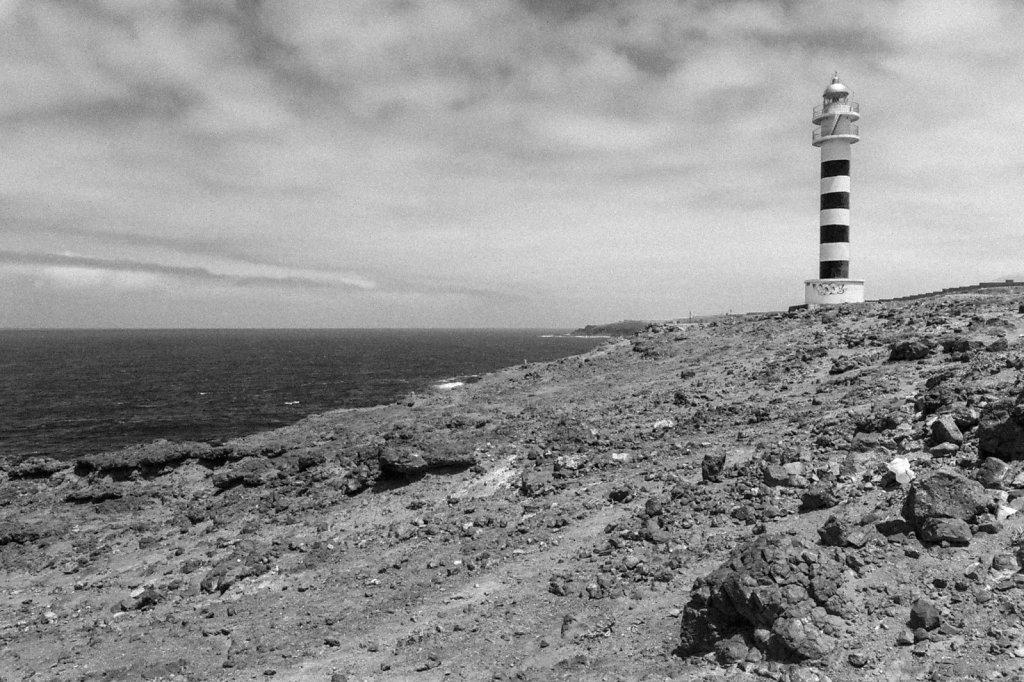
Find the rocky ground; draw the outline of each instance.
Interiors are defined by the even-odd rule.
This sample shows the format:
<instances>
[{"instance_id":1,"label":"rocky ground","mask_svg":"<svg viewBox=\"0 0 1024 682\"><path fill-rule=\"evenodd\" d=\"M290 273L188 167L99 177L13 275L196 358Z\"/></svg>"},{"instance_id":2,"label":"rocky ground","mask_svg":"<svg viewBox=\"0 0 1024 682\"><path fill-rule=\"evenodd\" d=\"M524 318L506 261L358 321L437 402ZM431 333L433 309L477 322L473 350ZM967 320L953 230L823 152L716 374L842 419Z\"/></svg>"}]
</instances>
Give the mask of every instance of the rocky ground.
<instances>
[{"instance_id":1,"label":"rocky ground","mask_svg":"<svg viewBox=\"0 0 1024 682\"><path fill-rule=\"evenodd\" d=\"M458 389L376 408L333 412L220 446L159 442L64 463L41 458L10 464L0 474L0 675L4 680L404 680L701 680L1024 679L1024 513L1023 313L1019 294L995 290L916 301L660 324L579 357L506 369Z\"/></svg>"}]
</instances>

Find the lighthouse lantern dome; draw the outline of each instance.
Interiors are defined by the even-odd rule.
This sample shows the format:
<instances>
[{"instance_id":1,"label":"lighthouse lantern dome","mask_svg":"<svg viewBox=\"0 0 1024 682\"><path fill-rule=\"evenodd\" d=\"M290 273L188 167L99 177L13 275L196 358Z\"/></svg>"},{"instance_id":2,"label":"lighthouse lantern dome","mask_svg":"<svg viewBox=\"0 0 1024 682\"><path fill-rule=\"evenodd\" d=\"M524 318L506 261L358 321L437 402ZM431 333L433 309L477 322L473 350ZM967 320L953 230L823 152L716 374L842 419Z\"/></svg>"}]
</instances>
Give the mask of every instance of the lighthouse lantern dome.
<instances>
[{"instance_id":1,"label":"lighthouse lantern dome","mask_svg":"<svg viewBox=\"0 0 1024 682\"><path fill-rule=\"evenodd\" d=\"M831 82L826 88L823 93L823 99L832 101L842 99L847 97L852 93L845 85L841 83L837 73L832 78Z\"/></svg>"}]
</instances>

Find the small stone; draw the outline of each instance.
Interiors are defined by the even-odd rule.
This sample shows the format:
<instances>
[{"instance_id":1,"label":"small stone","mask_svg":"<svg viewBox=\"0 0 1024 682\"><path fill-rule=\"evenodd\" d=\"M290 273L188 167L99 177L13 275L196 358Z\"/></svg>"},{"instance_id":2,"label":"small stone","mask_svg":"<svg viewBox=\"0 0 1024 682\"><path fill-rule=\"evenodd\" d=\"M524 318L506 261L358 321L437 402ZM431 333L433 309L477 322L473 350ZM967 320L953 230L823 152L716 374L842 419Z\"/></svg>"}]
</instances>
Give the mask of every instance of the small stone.
<instances>
[{"instance_id":1,"label":"small stone","mask_svg":"<svg viewBox=\"0 0 1024 682\"><path fill-rule=\"evenodd\" d=\"M839 504L840 500L834 485L823 481L820 481L810 486L802 495L800 507L801 511L809 511L833 507Z\"/></svg>"},{"instance_id":2,"label":"small stone","mask_svg":"<svg viewBox=\"0 0 1024 682\"><path fill-rule=\"evenodd\" d=\"M709 482L720 482L722 479L722 473L724 469L726 461L726 453L723 451L704 454L701 467L703 480Z\"/></svg>"},{"instance_id":3,"label":"small stone","mask_svg":"<svg viewBox=\"0 0 1024 682\"><path fill-rule=\"evenodd\" d=\"M896 640L896 644L902 646L908 646L914 644L914 637L913 632L907 629L904 629L897 635Z\"/></svg>"},{"instance_id":4,"label":"small stone","mask_svg":"<svg viewBox=\"0 0 1024 682\"><path fill-rule=\"evenodd\" d=\"M851 652L848 657L848 661L851 666L857 668L862 668L867 664L868 660L867 656L860 652Z\"/></svg>"},{"instance_id":5,"label":"small stone","mask_svg":"<svg viewBox=\"0 0 1024 682\"><path fill-rule=\"evenodd\" d=\"M927 450L935 458L949 457L956 454L959 450L960 446L954 443L946 442L933 446Z\"/></svg>"},{"instance_id":6,"label":"small stone","mask_svg":"<svg viewBox=\"0 0 1024 682\"><path fill-rule=\"evenodd\" d=\"M1009 466L1003 461L995 457L985 457L978 466L975 472L975 478L986 488L1003 488L1005 484L1005 480L1009 472Z\"/></svg>"},{"instance_id":7,"label":"small stone","mask_svg":"<svg viewBox=\"0 0 1024 682\"><path fill-rule=\"evenodd\" d=\"M977 527L977 531L989 534L997 534L1003 529L1003 524L997 520L995 516L989 513L985 513L978 516L976 523Z\"/></svg>"},{"instance_id":8,"label":"small stone","mask_svg":"<svg viewBox=\"0 0 1024 682\"><path fill-rule=\"evenodd\" d=\"M719 641L715 645L715 653L721 663L728 665L740 662L746 660L748 653L748 648L741 635L736 635Z\"/></svg>"},{"instance_id":9,"label":"small stone","mask_svg":"<svg viewBox=\"0 0 1024 682\"><path fill-rule=\"evenodd\" d=\"M992 569L998 571L1016 571L1020 568L1017 560L1015 556L1011 554L996 554L992 560Z\"/></svg>"},{"instance_id":10,"label":"small stone","mask_svg":"<svg viewBox=\"0 0 1024 682\"><path fill-rule=\"evenodd\" d=\"M968 545L972 537L970 526L963 519L941 518L927 518L920 526L920 537L923 542L936 543L947 542L952 545Z\"/></svg>"},{"instance_id":11,"label":"small stone","mask_svg":"<svg viewBox=\"0 0 1024 682\"><path fill-rule=\"evenodd\" d=\"M849 546L860 548L868 542L868 536L865 532L846 520L842 520L833 515L828 518L823 526L817 530L822 544L826 546L836 546L840 547Z\"/></svg>"},{"instance_id":12,"label":"small stone","mask_svg":"<svg viewBox=\"0 0 1024 682\"><path fill-rule=\"evenodd\" d=\"M924 338L917 338L899 341L893 344L890 351L889 361L894 361L917 360L927 357L936 343L930 339Z\"/></svg>"},{"instance_id":13,"label":"small stone","mask_svg":"<svg viewBox=\"0 0 1024 682\"><path fill-rule=\"evenodd\" d=\"M654 517L658 516L662 513L663 507L662 502L654 498L649 498L645 504L645 512L648 517Z\"/></svg>"},{"instance_id":14,"label":"small stone","mask_svg":"<svg viewBox=\"0 0 1024 682\"><path fill-rule=\"evenodd\" d=\"M932 630L938 627L941 621L940 613L936 606L930 601L923 599L919 599L911 607L909 622L909 626L914 629L922 628L925 630Z\"/></svg>"},{"instance_id":15,"label":"small stone","mask_svg":"<svg viewBox=\"0 0 1024 682\"><path fill-rule=\"evenodd\" d=\"M956 423L954 417L949 414L944 414L935 419L931 426L931 434L933 442L937 445L939 444L948 443L959 445L963 442L963 435Z\"/></svg>"}]
</instances>

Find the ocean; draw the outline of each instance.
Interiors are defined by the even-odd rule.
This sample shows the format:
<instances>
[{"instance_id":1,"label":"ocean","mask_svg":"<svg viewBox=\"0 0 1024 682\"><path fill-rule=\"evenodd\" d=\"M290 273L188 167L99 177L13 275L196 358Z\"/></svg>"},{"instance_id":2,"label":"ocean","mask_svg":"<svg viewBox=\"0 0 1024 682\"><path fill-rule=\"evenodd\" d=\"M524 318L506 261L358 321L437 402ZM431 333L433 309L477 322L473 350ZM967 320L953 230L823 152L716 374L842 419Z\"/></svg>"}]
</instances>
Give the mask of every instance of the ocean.
<instances>
[{"instance_id":1,"label":"ocean","mask_svg":"<svg viewBox=\"0 0 1024 682\"><path fill-rule=\"evenodd\" d=\"M527 361L548 361L588 351L604 339L567 336L557 330L0 330L0 458L11 461L39 454L64 459L159 439L216 442L293 423L308 415L335 409L386 404L413 392L437 390L439 385Z\"/></svg>"}]
</instances>

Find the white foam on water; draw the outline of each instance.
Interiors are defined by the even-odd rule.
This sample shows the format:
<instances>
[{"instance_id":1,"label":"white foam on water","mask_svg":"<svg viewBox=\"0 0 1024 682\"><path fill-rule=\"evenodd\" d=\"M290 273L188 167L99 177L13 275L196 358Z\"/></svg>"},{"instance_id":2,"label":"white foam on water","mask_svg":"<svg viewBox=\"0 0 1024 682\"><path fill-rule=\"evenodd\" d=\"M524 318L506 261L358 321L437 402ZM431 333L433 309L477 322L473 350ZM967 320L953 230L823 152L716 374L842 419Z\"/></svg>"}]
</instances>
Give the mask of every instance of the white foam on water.
<instances>
[{"instance_id":1,"label":"white foam on water","mask_svg":"<svg viewBox=\"0 0 1024 682\"><path fill-rule=\"evenodd\" d=\"M445 382L436 384L432 387L439 390L452 390L459 387L466 385L461 381L449 381L451 382Z\"/></svg>"}]
</instances>

